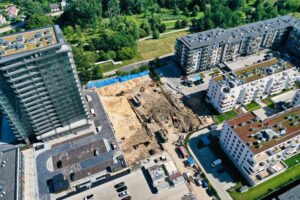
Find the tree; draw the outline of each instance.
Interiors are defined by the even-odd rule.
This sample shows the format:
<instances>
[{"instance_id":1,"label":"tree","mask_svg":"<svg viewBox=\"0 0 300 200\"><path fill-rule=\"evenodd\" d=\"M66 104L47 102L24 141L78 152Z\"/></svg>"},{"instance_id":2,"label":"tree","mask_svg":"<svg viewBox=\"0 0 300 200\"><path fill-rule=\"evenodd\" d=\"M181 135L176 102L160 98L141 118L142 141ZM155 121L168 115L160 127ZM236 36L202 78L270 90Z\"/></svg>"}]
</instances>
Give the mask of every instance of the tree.
<instances>
[{"instance_id":1,"label":"tree","mask_svg":"<svg viewBox=\"0 0 300 200\"><path fill-rule=\"evenodd\" d=\"M153 39L159 39L160 35L160 34L158 30L154 30L152 35Z\"/></svg>"},{"instance_id":2,"label":"tree","mask_svg":"<svg viewBox=\"0 0 300 200\"><path fill-rule=\"evenodd\" d=\"M180 10L176 5L174 8L174 15L179 15L180 14Z\"/></svg>"},{"instance_id":3,"label":"tree","mask_svg":"<svg viewBox=\"0 0 300 200\"><path fill-rule=\"evenodd\" d=\"M184 28L188 26L188 21L185 19L184 18L181 22L181 28Z\"/></svg>"},{"instance_id":4,"label":"tree","mask_svg":"<svg viewBox=\"0 0 300 200\"><path fill-rule=\"evenodd\" d=\"M193 16L197 16L200 11L200 7L197 5L196 4L193 8Z\"/></svg>"},{"instance_id":5,"label":"tree","mask_svg":"<svg viewBox=\"0 0 300 200\"><path fill-rule=\"evenodd\" d=\"M158 28L159 32L162 33L166 31L167 27L166 27L165 23L161 23L161 24Z\"/></svg>"},{"instance_id":6,"label":"tree","mask_svg":"<svg viewBox=\"0 0 300 200\"><path fill-rule=\"evenodd\" d=\"M244 0L229 0L228 4L229 4L230 9L235 10L236 10L244 6L245 4Z\"/></svg>"},{"instance_id":7,"label":"tree","mask_svg":"<svg viewBox=\"0 0 300 200\"><path fill-rule=\"evenodd\" d=\"M175 27L173 28L177 29L180 29L181 28L181 24L180 20L177 20L175 23Z\"/></svg>"},{"instance_id":8,"label":"tree","mask_svg":"<svg viewBox=\"0 0 300 200\"><path fill-rule=\"evenodd\" d=\"M187 7L184 7L183 11L183 15L184 15L188 17L190 16L190 15L189 11Z\"/></svg>"},{"instance_id":9,"label":"tree","mask_svg":"<svg viewBox=\"0 0 300 200\"><path fill-rule=\"evenodd\" d=\"M33 14L35 15L30 15L26 20L26 29L32 29L39 28L52 25L54 24L52 18L48 16L41 14Z\"/></svg>"},{"instance_id":10,"label":"tree","mask_svg":"<svg viewBox=\"0 0 300 200\"><path fill-rule=\"evenodd\" d=\"M136 54L136 49L134 48L128 47L124 47L120 49L117 53L117 59L120 60L125 60L132 59Z\"/></svg>"},{"instance_id":11,"label":"tree","mask_svg":"<svg viewBox=\"0 0 300 200\"><path fill-rule=\"evenodd\" d=\"M103 3L104 1L103 5L104 3L103 7L104 13L106 17L110 17L111 19L111 17L119 15L120 11L120 1L118 0L104 0Z\"/></svg>"},{"instance_id":12,"label":"tree","mask_svg":"<svg viewBox=\"0 0 300 200\"><path fill-rule=\"evenodd\" d=\"M148 22L149 21L143 21L141 25L140 24L140 28L144 30L147 36L148 35L151 33L151 28Z\"/></svg>"}]
</instances>

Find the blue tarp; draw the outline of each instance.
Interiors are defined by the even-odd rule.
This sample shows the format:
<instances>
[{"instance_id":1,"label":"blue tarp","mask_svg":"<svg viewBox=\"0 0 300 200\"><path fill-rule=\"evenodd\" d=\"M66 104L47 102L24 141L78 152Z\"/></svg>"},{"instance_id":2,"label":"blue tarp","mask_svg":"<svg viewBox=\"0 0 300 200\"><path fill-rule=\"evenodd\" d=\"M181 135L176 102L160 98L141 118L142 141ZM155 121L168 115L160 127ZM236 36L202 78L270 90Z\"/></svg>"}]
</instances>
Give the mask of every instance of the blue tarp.
<instances>
[{"instance_id":1,"label":"blue tarp","mask_svg":"<svg viewBox=\"0 0 300 200\"><path fill-rule=\"evenodd\" d=\"M206 135L201 137L202 142L206 145L209 145L210 144L210 140L209 139Z\"/></svg>"},{"instance_id":2,"label":"blue tarp","mask_svg":"<svg viewBox=\"0 0 300 200\"><path fill-rule=\"evenodd\" d=\"M132 79L144 76L149 74L149 71L147 70L139 73L127 75L118 77L110 78L102 80L92 81L88 82L87 87L88 88L99 88L110 85L120 82L124 82Z\"/></svg>"},{"instance_id":3,"label":"blue tarp","mask_svg":"<svg viewBox=\"0 0 300 200\"><path fill-rule=\"evenodd\" d=\"M193 158L191 157L190 156L187 160L188 165L191 166L195 165L195 162Z\"/></svg>"}]
</instances>

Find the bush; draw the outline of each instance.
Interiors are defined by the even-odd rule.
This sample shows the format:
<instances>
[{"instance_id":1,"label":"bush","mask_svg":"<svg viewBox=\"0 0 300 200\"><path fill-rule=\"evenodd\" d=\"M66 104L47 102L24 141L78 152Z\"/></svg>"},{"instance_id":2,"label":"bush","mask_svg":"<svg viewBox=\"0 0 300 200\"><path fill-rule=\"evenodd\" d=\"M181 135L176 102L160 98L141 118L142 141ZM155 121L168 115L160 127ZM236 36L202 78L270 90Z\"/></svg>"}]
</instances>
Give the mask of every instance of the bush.
<instances>
[{"instance_id":1,"label":"bush","mask_svg":"<svg viewBox=\"0 0 300 200\"><path fill-rule=\"evenodd\" d=\"M160 37L160 32L158 30L154 30L156 31L153 31L153 36L152 34L153 39L159 39Z\"/></svg>"},{"instance_id":2,"label":"bush","mask_svg":"<svg viewBox=\"0 0 300 200\"><path fill-rule=\"evenodd\" d=\"M180 29L181 28L181 24L180 20L177 20L174 27L176 29Z\"/></svg>"},{"instance_id":3,"label":"bush","mask_svg":"<svg viewBox=\"0 0 300 200\"><path fill-rule=\"evenodd\" d=\"M136 49L134 48L128 47L124 47L120 49L117 53L117 59L120 60L126 60L131 59L135 56L136 52Z\"/></svg>"},{"instance_id":4,"label":"bush","mask_svg":"<svg viewBox=\"0 0 300 200\"><path fill-rule=\"evenodd\" d=\"M108 51L107 54L109 58L113 60L116 59L117 55L116 57L116 52L112 51Z\"/></svg>"}]
</instances>

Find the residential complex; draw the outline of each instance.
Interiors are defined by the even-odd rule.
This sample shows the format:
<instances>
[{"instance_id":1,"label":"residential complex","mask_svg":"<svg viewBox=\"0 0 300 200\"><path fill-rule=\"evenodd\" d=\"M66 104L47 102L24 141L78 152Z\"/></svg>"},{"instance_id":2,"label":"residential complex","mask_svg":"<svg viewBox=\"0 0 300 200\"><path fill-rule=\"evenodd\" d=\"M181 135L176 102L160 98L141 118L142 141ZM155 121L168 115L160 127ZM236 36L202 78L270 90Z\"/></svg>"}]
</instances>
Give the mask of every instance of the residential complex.
<instances>
[{"instance_id":1,"label":"residential complex","mask_svg":"<svg viewBox=\"0 0 300 200\"><path fill-rule=\"evenodd\" d=\"M300 41L298 40L300 33L300 21L290 16L283 16L263 21L257 22L234 28L228 29L224 29L218 28L202 32L181 37L177 40L175 49L178 62L187 74L208 69L222 62L234 61L239 57L257 53L259 50L272 48L277 49L286 45L289 51L296 55L299 55Z\"/></svg>"},{"instance_id":2,"label":"residential complex","mask_svg":"<svg viewBox=\"0 0 300 200\"><path fill-rule=\"evenodd\" d=\"M61 31L58 26L51 27L5 36L0 38L0 108L3 113L9 120L12 128L18 140L24 140L28 143L30 138L35 139L37 135L41 135L54 130L54 135L59 132L60 128L68 126L67 131L84 126L88 126L87 117L84 100L81 93L81 86L77 74L71 48L66 44Z\"/></svg>"},{"instance_id":3,"label":"residential complex","mask_svg":"<svg viewBox=\"0 0 300 200\"><path fill-rule=\"evenodd\" d=\"M259 100L269 95L275 94L280 92L284 89L292 87L293 83L295 82L296 76L296 71L295 67L291 64L285 61L275 58L273 58L268 60L233 71L216 77L211 79L207 94L209 102L216 108L218 112L223 113L231 110L239 106L248 104L250 102Z\"/></svg>"},{"instance_id":4,"label":"residential complex","mask_svg":"<svg viewBox=\"0 0 300 200\"><path fill-rule=\"evenodd\" d=\"M260 183L284 171L287 166L281 161L299 152L300 136L300 106L293 108L277 114L263 121L261 120L251 112L244 114L228 121L224 125L220 137L220 142L222 147L232 161L252 186Z\"/></svg>"}]
</instances>

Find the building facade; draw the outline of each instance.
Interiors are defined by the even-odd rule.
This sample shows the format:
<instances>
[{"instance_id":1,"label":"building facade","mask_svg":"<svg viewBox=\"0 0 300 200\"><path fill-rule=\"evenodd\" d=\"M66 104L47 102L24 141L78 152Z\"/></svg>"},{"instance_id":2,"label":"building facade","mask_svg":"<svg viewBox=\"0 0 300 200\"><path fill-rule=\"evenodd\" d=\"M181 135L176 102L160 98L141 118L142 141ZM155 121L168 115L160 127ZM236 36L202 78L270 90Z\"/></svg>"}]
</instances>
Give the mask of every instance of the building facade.
<instances>
[{"instance_id":1,"label":"building facade","mask_svg":"<svg viewBox=\"0 0 300 200\"><path fill-rule=\"evenodd\" d=\"M291 100L290 106L293 107L300 105L300 90L298 90L293 97L292 102Z\"/></svg>"},{"instance_id":2,"label":"building facade","mask_svg":"<svg viewBox=\"0 0 300 200\"><path fill-rule=\"evenodd\" d=\"M29 138L36 138L36 136L44 134L57 128L67 126L80 120L87 120L87 114L84 101L82 95L81 86L78 78L71 48L66 44L61 31L58 26L55 26L6 36L0 38L0 108L3 113L9 119L11 127L18 140L29 142Z\"/></svg>"},{"instance_id":3,"label":"building facade","mask_svg":"<svg viewBox=\"0 0 300 200\"><path fill-rule=\"evenodd\" d=\"M297 76L295 67L286 61L280 60L276 58L272 58L272 59L265 61L230 72L216 77L211 79L207 93L207 99L214 107L218 112L223 113L227 112L237 107L251 103L252 101L256 101L264 98L270 95L278 93L285 89L292 87L295 81Z\"/></svg>"},{"instance_id":4,"label":"building facade","mask_svg":"<svg viewBox=\"0 0 300 200\"><path fill-rule=\"evenodd\" d=\"M286 170L287 167L283 161L284 160L300 152L300 131L299 127L300 107L298 106L275 115L263 121L261 120L251 112L239 116L226 122L219 137L221 146L225 152L249 183L252 186L259 184L273 177Z\"/></svg>"},{"instance_id":5,"label":"building facade","mask_svg":"<svg viewBox=\"0 0 300 200\"><path fill-rule=\"evenodd\" d=\"M180 65L188 75L196 71L201 71L206 70L222 62L234 61L239 57L254 54L260 50L265 49L272 48L276 49L283 46L287 43L287 47L294 47L289 49L298 55L300 55L300 46L299 35L300 29L299 20L289 16L284 16L249 24L239 27L228 29L222 29L218 28L202 32L181 37L182 38L177 39L175 47L177 60Z\"/></svg>"}]
</instances>

